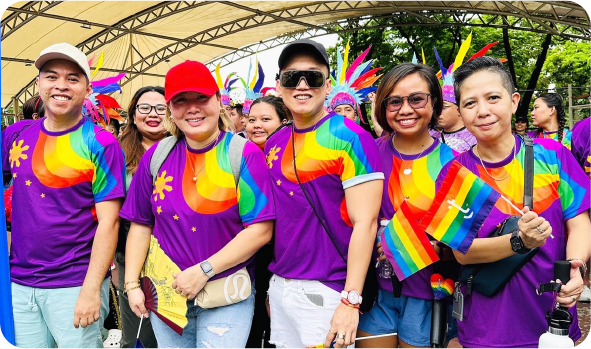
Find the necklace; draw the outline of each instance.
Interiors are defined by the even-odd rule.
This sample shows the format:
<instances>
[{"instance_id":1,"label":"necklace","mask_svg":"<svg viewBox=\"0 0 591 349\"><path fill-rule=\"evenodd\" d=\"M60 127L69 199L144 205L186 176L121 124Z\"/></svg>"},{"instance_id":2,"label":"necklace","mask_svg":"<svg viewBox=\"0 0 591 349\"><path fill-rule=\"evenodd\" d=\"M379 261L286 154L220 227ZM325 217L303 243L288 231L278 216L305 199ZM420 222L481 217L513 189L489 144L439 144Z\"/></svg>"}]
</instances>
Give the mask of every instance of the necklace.
<instances>
[{"instance_id":1,"label":"necklace","mask_svg":"<svg viewBox=\"0 0 591 349\"><path fill-rule=\"evenodd\" d=\"M398 150L395 144L395 136L396 138L395 134L392 138L392 142L394 150L398 153L399 158L400 158L404 168L403 173L406 175L410 175L412 172L412 164L414 161L413 159L411 162L411 167L409 168L406 164L405 160L402 158L402 154ZM427 147L421 151L416 159L422 158L421 157L422 155L425 150L429 148L430 147Z\"/></svg>"},{"instance_id":2,"label":"necklace","mask_svg":"<svg viewBox=\"0 0 591 349\"><path fill-rule=\"evenodd\" d=\"M198 174L202 171L205 166L205 161L204 163L199 170L200 171L195 172L195 165L192 158L191 152L189 151L187 143L185 139L185 143L187 155L192 171L194 175L192 178L193 182L197 183ZM219 131L218 134L211 143L200 149L204 149L208 147L217 141L219 135Z\"/></svg>"},{"instance_id":3,"label":"necklace","mask_svg":"<svg viewBox=\"0 0 591 349\"><path fill-rule=\"evenodd\" d=\"M511 161L511 168L503 178L498 179L492 176L487 169L483 162L478 150L478 145L474 146L478 154L476 154L480 161L483 168L488 176L492 178L493 180L497 181L501 181L505 179L509 176L513 169L515 163L516 155L516 144L515 142L513 149L513 158Z\"/></svg>"}]
</instances>

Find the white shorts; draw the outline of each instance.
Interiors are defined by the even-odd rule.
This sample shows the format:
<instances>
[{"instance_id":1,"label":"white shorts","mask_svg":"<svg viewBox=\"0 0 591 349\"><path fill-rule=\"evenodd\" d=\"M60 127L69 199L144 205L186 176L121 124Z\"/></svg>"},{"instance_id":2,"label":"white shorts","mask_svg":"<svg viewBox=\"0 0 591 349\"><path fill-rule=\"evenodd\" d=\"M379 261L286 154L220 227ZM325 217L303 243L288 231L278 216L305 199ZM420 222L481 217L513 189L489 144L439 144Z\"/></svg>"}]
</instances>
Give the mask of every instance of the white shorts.
<instances>
[{"instance_id":1,"label":"white shorts","mask_svg":"<svg viewBox=\"0 0 591 349\"><path fill-rule=\"evenodd\" d=\"M308 346L313 346L324 343L330 327L330 322L336 309L341 302L340 293L324 285L320 281L287 279L274 274L270 279L269 292L271 326L270 343L274 344L279 348L300 348ZM348 347L354 348L354 345Z\"/></svg>"}]
</instances>

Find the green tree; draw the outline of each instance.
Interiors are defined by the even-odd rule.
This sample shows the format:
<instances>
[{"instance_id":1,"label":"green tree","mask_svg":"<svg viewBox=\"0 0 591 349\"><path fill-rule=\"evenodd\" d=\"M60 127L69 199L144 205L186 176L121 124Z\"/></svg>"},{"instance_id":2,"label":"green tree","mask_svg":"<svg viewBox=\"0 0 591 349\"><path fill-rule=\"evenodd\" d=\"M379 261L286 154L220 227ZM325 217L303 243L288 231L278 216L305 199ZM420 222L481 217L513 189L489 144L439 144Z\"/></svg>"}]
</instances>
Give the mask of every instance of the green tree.
<instances>
[{"instance_id":1,"label":"green tree","mask_svg":"<svg viewBox=\"0 0 591 349\"><path fill-rule=\"evenodd\" d=\"M341 33L337 44L342 54L347 41L350 40L350 61L356 57L371 44L373 45L367 59L375 58L374 67L381 66L384 73L399 63L411 61L415 53L421 62L421 48L424 52L426 63L438 71L439 67L432 47L436 47L444 65L448 67L454 60L461 44L472 31L472 43L464 61L487 44L497 41L499 42L486 54L493 57L506 59L506 66L510 71L516 86L522 95L522 102L517 113L529 114L535 90L548 88L549 83L553 83L557 86L566 86L569 82L579 86L589 86L589 66L591 46L589 41L570 42L556 36L520 30L510 30L506 27L501 27L508 22L512 23L517 19L510 17L483 15L483 19L489 23L499 25L499 28L483 27L474 19L474 26L415 26L409 25L412 19L404 16L393 18L374 18L364 23L367 29ZM328 50L332 58L330 62L336 62L336 47ZM441 15L437 15L433 18L443 23L446 19ZM557 25L556 30L565 30L561 26Z\"/></svg>"}]
</instances>

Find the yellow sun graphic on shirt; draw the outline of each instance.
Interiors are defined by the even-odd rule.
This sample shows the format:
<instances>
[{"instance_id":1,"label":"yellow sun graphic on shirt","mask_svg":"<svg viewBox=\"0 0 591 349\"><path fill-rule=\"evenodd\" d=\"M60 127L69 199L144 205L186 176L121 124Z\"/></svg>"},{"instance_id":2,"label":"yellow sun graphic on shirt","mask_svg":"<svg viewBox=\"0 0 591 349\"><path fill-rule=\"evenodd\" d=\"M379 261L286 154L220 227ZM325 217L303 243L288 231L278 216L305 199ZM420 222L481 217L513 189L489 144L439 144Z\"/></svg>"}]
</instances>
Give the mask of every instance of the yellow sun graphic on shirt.
<instances>
[{"instance_id":1,"label":"yellow sun graphic on shirt","mask_svg":"<svg viewBox=\"0 0 591 349\"><path fill-rule=\"evenodd\" d=\"M29 149L28 145L23 146L23 140L20 140L18 144L14 141L12 147L10 150L9 158L11 165L11 169L16 163L16 167L20 167L20 160L23 159L23 160L28 158L28 155L23 153Z\"/></svg>"},{"instance_id":2,"label":"yellow sun graphic on shirt","mask_svg":"<svg viewBox=\"0 0 591 349\"><path fill-rule=\"evenodd\" d=\"M282 148L277 148L275 145L269 152L268 156L267 157L267 161L269 168L272 168L273 164L273 161L278 160L278 158L277 154L281 149Z\"/></svg>"},{"instance_id":3,"label":"yellow sun graphic on shirt","mask_svg":"<svg viewBox=\"0 0 591 349\"><path fill-rule=\"evenodd\" d=\"M153 194L157 194L155 195L154 196L154 201L157 201L158 199L163 200L165 196L165 191L169 191L168 192L172 191L173 187L167 184L172 181L174 177L170 176L166 176L166 171L165 169L157 178L155 182Z\"/></svg>"}]
</instances>

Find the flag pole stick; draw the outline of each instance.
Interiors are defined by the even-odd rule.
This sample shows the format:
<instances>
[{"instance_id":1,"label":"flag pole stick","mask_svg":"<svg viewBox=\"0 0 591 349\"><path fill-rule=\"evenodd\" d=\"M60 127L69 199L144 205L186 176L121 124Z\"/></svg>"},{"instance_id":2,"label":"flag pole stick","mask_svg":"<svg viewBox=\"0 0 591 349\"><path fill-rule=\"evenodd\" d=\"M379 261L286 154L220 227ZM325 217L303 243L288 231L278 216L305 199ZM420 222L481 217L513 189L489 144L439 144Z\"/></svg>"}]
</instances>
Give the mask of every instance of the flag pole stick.
<instances>
[{"instance_id":1,"label":"flag pole stick","mask_svg":"<svg viewBox=\"0 0 591 349\"><path fill-rule=\"evenodd\" d=\"M136 339L136 341L139 337L141 329L142 322L144 317L142 313L142 316L141 316L139 325L137 334Z\"/></svg>"},{"instance_id":2,"label":"flag pole stick","mask_svg":"<svg viewBox=\"0 0 591 349\"><path fill-rule=\"evenodd\" d=\"M508 199L502 195L500 195L502 199L503 199L513 208L523 216L524 214L524 212L517 207ZM550 236L553 240L554 238L554 237L551 233Z\"/></svg>"},{"instance_id":3,"label":"flag pole stick","mask_svg":"<svg viewBox=\"0 0 591 349\"><path fill-rule=\"evenodd\" d=\"M378 338L382 337L393 336L397 335L397 332L393 333L379 335L376 335L364 337L358 337L357 336L356 341L368 339Z\"/></svg>"}]
</instances>

